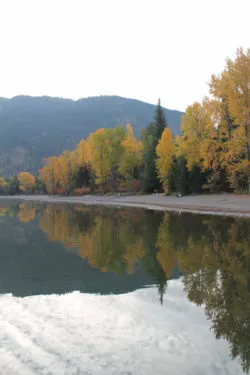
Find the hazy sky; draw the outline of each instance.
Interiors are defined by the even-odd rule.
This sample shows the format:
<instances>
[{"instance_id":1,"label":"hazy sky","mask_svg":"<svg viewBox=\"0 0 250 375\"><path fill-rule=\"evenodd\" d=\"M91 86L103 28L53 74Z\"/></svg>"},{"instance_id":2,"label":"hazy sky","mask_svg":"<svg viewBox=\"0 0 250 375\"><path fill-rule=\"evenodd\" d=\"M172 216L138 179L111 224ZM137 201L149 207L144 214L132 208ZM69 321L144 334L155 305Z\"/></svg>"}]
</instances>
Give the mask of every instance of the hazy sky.
<instances>
[{"instance_id":1,"label":"hazy sky","mask_svg":"<svg viewBox=\"0 0 250 375\"><path fill-rule=\"evenodd\" d=\"M0 68L0 96L10 97L21 94L34 95L47 95L74 98L108 94L129 97L153 103L160 97L164 106L168 108L184 110L188 104L201 99L208 91L207 83L212 73L218 73L223 69L226 56L233 57L237 48L241 46L245 48L250 47L250 0L105 0L0 0L0 37L1 41Z\"/></svg>"}]
</instances>

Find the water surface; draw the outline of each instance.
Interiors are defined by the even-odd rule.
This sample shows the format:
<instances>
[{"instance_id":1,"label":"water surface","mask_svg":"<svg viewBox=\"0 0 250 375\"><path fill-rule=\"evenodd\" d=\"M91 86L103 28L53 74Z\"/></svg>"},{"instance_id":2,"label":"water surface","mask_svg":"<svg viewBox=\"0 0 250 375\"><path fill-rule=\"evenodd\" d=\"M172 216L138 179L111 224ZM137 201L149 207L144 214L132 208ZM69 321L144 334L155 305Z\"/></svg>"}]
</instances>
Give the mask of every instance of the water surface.
<instances>
[{"instance_id":1,"label":"water surface","mask_svg":"<svg viewBox=\"0 0 250 375\"><path fill-rule=\"evenodd\" d=\"M79 205L55 204L13 203L1 200L0 213L0 322L1 328L0 339L0 372L30 374L42 372L56 374L65 369L65 374L151 374L154 367L156 373L225 374L248 373L250 357L250 220L244 219L181 213L165 213L134 209L125 209L94 207ZM32 348L28 356L25 344ZM55 336L65 337L59 340Z\"/></svg>"}]
</instances>

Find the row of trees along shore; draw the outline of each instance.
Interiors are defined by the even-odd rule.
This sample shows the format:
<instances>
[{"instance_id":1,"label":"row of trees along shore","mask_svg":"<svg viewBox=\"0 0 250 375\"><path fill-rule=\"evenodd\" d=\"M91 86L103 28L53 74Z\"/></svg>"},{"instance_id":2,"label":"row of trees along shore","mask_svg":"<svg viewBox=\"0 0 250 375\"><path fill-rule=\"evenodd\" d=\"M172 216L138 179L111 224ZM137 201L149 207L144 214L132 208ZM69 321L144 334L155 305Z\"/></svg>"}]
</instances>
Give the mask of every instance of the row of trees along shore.
<instances>
[{"instance_id":1,"label":"row of trees along shore","mask_svg":"<svg viewBox=\"0 0 250 375\"><path fill-rule=\"evenodd\" d=\"M155 191L164 191L165 193L178 192L182 194L221 191L250 192L250 48L246 51L240 48L237 52L234 60L227 59L225 68L221 74L212 76L209 83L210 91L209 97L205 97L201 103L196 102L187 107L181 123L181 134L175 137L172 135L159 100L153 120L143 131L138 139L135 137L132 125L128 124L126 128L119 126L114 128L100 129L90 134L87 139L82 139L75 149L71 151L64 151L60 156L47 158L37 177L25 171L16 177L12 177L7 180L0 178L0 194L14 194L22 191L26 193L45 192L52 194L71 194L80 195L92 192L136 192L151 193Z\"/></svg>"}]
</instances>

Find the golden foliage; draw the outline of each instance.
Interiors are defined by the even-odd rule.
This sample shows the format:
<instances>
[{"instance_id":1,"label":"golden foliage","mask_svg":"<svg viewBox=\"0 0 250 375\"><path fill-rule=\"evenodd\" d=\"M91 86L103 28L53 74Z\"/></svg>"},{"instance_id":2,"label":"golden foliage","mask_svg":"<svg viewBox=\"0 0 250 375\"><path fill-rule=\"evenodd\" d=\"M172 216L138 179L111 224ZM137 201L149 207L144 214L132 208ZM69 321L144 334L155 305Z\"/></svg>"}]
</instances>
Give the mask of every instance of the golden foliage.
<instances>
[{"instance_id":1,"label":"golden foliage","mask_svg":"<svg viewBox=\"0 0 250 375\"><path fill-rule=\"evenodd\" d=\"M20 182L20 188L23 192L28 193L32 192L32 190L35 184L35 178L33 175L28 172L21 172L18 177Z\"/></svg>"},{"instance_id":2,"label":"golden foliage","mask_svg":"<svg viewBox=\"0 0 250 375\"><path fill-rule=\"evenodd\" d=\"M173 161L175 150L172 134L169 128L165 128L163 132L160 140L156 148L156 154L157 156L156 165L158 172L159 178L165 187L166 191L167 189L169 178L169 173L171 169Z\"/></svg>"},{"instance_id":3,"label":"golden foliage","mask_svg":"<svg viewBox=\"0 0 250 375\"><path fill-rule=\"evenodd\" d=\"M135 167L139 166L141 162L142 156L142 142L137 140L134 135L133 128L130 124L127 124L126 127L127 131L126 136L123 142L122 143L122 147L123 145L125 151L122 158L119 169L120 173L125 174L126 178L130 178Z\"/></svg>"},{"instance_id":4,"label":"golden foliage","mask_svg":"<svg viewBox=\"0 0 250 375\"><path fill-rule=\"evenodd\" d=\"M90 161L91 165L96 177L96 182L102 186L106 183L109 176L111 172L111 161L109 155L109 143L104 129L98 129L95 133L91 133L87 140L87 142L89 149Z\"/></svg>"},{"instance_id":5,"label":"golden foliage","mask_svg":"<svg viewBox=\"0 0 250 375\"><path fill-rule=\"evenodd\" d=\"M227 59L224 71L218 76L212 75L210 83L210 92L213 96L212 100L205 98L202 103L195 103L187 108L186 112L182 119L182 135L177 138L178 150L177 154L186 157L188 170L191 170L194 166L198 166L202 171L213 171L215 180L218 176L219 170L223 169L226 171L231 187L236 188L243 181L248 179L250 188L250 50L244 51L240 48L237 52L235 61Z\"/></svg>"}]
</instances>

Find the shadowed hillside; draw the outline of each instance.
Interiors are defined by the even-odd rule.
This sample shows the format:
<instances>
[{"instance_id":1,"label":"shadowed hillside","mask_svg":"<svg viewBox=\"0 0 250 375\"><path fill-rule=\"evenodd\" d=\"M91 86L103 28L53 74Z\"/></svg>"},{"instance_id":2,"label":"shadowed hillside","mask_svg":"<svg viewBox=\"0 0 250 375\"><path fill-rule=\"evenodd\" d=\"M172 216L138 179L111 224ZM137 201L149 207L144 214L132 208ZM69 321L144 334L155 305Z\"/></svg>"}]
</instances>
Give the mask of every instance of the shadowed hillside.
<instances>
[{"instance_id":1,"label":"shadowed hillside","mask_svg":"<svg viewBox=\"0 0 250 375\"><path fill-rule=\"evenodd\" d=\"M73 148L80 139L87 136L91 132L102 127L111 127L118 125L132 124L137 135L153 118L155 106L141 101L114 96L105 96L82 99L75 101L68 99L45 97L38 97L18 96L11 99L0 98L0 174L7 176L25 170L35 171L42 166L43 159L52 155L59 155L63 150ZM179 133L181 112L165 109L166 116L171 130L174 134Z\"/></svg>"}]
</instances>

